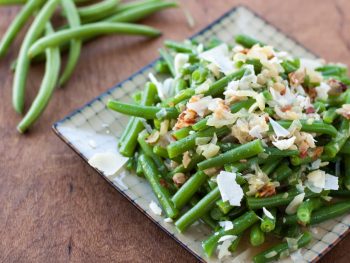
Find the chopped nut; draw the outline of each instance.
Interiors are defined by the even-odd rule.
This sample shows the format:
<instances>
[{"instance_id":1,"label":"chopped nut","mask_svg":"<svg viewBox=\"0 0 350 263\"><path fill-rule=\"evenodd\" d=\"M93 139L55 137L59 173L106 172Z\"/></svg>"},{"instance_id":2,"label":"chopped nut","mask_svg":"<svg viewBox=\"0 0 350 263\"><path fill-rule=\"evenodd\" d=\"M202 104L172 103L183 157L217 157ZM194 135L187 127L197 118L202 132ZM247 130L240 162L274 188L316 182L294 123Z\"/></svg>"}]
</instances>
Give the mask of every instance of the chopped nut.
<instances>
[{"instance_id":1,"label":"chopped nut","mask_svg":"<svg viewBox=\"0 0 350 263\"><path fill-rule=\"evenodd\" d=\"M331 88L328 93L330 95L339 95L347 89L347 86L345 84L338 80L334 79L329 79L327 82L327 83Z\"/></svg>"},{"instance_id":2,"label":"chopped nut","mask_svg":"<svg viewBox=\"0 0 350 263\"><path fill-rule=\"evenodd\" d=\"M191 161L191 157L190 156L189 151L187 151L183 154L183 158L182 163L185 169L186 168L187 168Z\"/></svg>"},{"instance_id":3,"label":"chopped nut","mask_svg":"<svg viewBox=\"0 0 350 263\"><path fill-rule=\"evenodd\" d=\"M174 183L178 186L180 186L185 183L187 178L186 177L184 173L175 173L172 179L173 179Z\"/></svg>"},{"instance_id":4,"label":"chopped nut","mask_svg":"<svg viewBox=\"0 0 350 263\"><path fill-rule=\"evenodd\" d=\"M258 194L257 192L258 197L268 197L276 194L276 192L275 185L270 183L266 184L262 187L262 188L258 190Z\"/></svg>"},{"instance_id":5,"label":"chopped nut","mask_svg":"<svg viewBox=\"0 0 350 263\"><path fill-rule=\"evenodd\" d=\"M298 70L296 71L288 74L288 75L290 82L290 83L292 86L296 86L301 85L304 81L306 75L304 70Z\"/></svg>"},{"instance_id":6,"label":"chopped nut","mask_svg":"<svg viewBox=\"0 0 350 263\"><path fill-rule=\"evenodd\" d=\"M313 155L312 156L313 160L316 160L320 157L324 150L324 147L319 146L318 148L317 146L313 152Z\"/></svg>"},{"instance_id":7,"label":"chopped nut","mask_svg":"<svg viewBox=\"0 0 350 263\"><path fill-rule=\"evenodd\" d=\"M193 110L189 109L184 110L179 116L176 124L175 125L175 129L180 129L186 127L188 127L192 125L196 122L197 113Z\"/></svg>"}]
</instances>

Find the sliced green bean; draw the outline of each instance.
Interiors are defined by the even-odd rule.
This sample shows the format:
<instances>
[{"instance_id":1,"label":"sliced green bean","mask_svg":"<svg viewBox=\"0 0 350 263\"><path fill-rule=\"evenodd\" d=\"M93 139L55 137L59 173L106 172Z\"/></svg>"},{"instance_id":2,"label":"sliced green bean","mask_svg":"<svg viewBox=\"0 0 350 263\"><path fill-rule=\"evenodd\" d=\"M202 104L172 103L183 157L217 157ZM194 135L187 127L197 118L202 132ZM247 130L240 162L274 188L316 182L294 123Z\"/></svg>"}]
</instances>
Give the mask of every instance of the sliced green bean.
<instances>
[{"instance_id":1,"label":"sliced green bean","mask_svg":"<svg viewBox=\"0 0 350 263\"><path fill-rule=\"evenodd\" d=\"M348 139L344 144L340 151L340 153L345 154L350 154L350 140Z\"/></svg>"},{"instance_id":2,"label":"sliced green bean","mask_svg":"<svg viewBox=\"0 0 350 263\"><path fill-rule=\"evenodd\" d=\"M174 59L167 51L163 49L159 49L159 53L166 63L167 64L170 71L173 77L175 77L176 74L174 64Z\"/></svg>"},{"instance_id":3,"label":"sliced green bean","mask_svg":"<svg viewBox=\"0 0 350 263\"><path fill-rule=\"evenodd\" d=\"M275 208L270 208L268 211L270 212L273 218L272 218L268 216L264 213L262 217L262 220L260 226L261 230L266 233L270 232L274 230L276 226L276 219L277 209Z\"/></svg>"},{"instance_id":4,"label":"sliced green bean","mask_svg":"<svg viewBox=\"0 0 350 263\"><path fill-rule=\"evenodd\" d=\"M332 124L336 117L337 117L336 108L334 107L332 107L330 108L323 113L323 121L328 124Z\"/></svg>"},{"instance_id":5,"label":"sliced green bean","mask_svg":"<svg viewBox=\"0 0 350 263\"><path fill-rule=\"evenodd\" d=\"M253 46L257 44L261 44L259 45L264 46L265 44L247 35L241 34L239 34L235 36L235 42L247 48L251 48Z\"/></svg>"},{"instance_id":6,"label":"sliced green bean","mask_svg":"<svg viewBox=\"0 0 350 263\"><path fill-rule=\"evenodd\" d=\"M189 127L186 127L179 129L172 132L171 135L178 140L180 140L188 136L190 131L193 130Z\"/></svg>"},{"instance_id":7,"label":"sliced green bean","mask_svg":"<svg viewBox=\"0 0 350 263\"><path fill-rule=\"evenodd\" d=\"M174 206L170 198L170 195L167 189L163 186L162 185L159 180L160 176L159 177L159 172L156 165L153 160L149 157L143 154L139 157L139 162L141 163L144 174L157 198L167 216L170 218L174 218L178 215L178 211Z\"/></svg>"},{"instance_id":8,"label":"sliced green bean","mask_svg":"<svg viewBox=\"0 0 350 263\"><path fill-rule=\"evenodd\" d=\"M276 181L279 182L281 182L288 178L293 172L291 168L289 166L289 162L283 162L283 163L279 165L273 174L272 178Z\"/></svg>"},{"instance_id":9,"label":"sliced green bean","mask_svg":"<svg viewBox=\"0 0 350 263\"><path fill-rule=\"evenodd\" d=\"M193 53L193 48L190 46L183 43L178 42L171 40L165 40L164 43L165 46L170 49L173 50L178 53Z\"/></svg>"},{"instance_id":10,"label":"sliced green bean","mask_svg":"<svg viewBox=\"0 0 350 263\"><path fill-rule=\"evenodd\" d=\"M45 74L40 87L39 91L30 108L24 117L18 125L17 130L21 133L23 133L30 128L41 115L48 104L55 88L57 83L60 67L60 53L59 48L50 48L45 51L46 55L46 59ZM46 35L52 34L53 30L51 24L47 23L46 28Z\"/></svg>"},{"instance_id":11,"label":"sliced green bean","mask_svg":"<svg viewBox=\"0 0 350 263\"><path fill-rule=\"evenodd\" d=\"M343 146L350 136L350 121L346 119L343 119L335 137L324 147L325 154L326 154L331 157L335 157L340 150Z\"/></svg>"},{"instance_id":12,"label":"sliced green bean","mask_svg":"<svg viewBox=\"0 0 350 263\"><path fill-rule=\"evenodd\" d=\"M336 128L330 124L327 124L321 121L313 121L312 123L308 123L308 122L304 120L300 120L301 126L302 124L301 131L302 131L306 132L324 134L327 134L333 137L337 136L338 132ZM278 122L281 126L285 128L289 128L292 123L292 121L284 120L280 120L282 121L278 121Z\"/></svg>"},{"instance_id":13,"label":"sliced green bean","mask_svg":"<svg viewBox=\"0 0 350 263\"><path fill-rule=\"evenodd\" d=\"M4 35L1 40L0 45L0 57L2 57L6 55L10 46L13 42L15 38L26 23L35 12L37 10L43 5L45 1L43 0L34 0L29 2L21 1L25 4L13 21L7 29ZM9 4L12 1L8 1ZM0 5L2 4L1 2Z\"/></svg>"},{"instance_id":14,"label":"sliced green bean","mask_svg":"<svg viewBox=\"0 0 350 263\"><path fill-rule=\"evenodd\" d=\"M265 236L264 232L260 229L260 227L258 223L257 223L253 225L250 232L250 242L252 246L258 246L262 245L265 241Z\"/></svg>"},{"instance_id":15,"label":"sliced green bean","mask_svg":"<svg viewBox=\"0 0 350 263\"><path fill-rule=\"evenodd\" d=\"M29 49L32 44L40 37L44 30L46 22L49 21L59 2L59 0L49 0L41 9L28 30L26 35L22 43L19 53L16 68L14 75L13 88L13 106L16 111L21 114L23 113L24 107L25 87L27 78L27 74L29 69L30 61L27 55Z\"/></svg>"},{"instance_id":16,"label":"sliced green bean","mask_svg":"<svg viewBox=\"0 0 350 263\"><path fill-rule=\"evenodd\" d=\"M297 210L297 217L300 223L304 225L309 224L310 222L312 212L317 209L321 207L322 203L320 199L321 198L311 198L301 203Z\"/></svg>"}]
</instances>

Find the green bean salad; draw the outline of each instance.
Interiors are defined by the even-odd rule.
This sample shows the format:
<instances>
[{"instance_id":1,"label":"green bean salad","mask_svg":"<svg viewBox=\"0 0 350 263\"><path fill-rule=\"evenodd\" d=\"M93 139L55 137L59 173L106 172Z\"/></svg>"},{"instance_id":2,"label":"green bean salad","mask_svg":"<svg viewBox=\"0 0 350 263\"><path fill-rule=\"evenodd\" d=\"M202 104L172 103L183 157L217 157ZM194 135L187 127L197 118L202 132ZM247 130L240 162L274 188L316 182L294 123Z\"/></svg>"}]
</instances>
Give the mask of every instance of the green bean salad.
<instances>
[{"instance_id":1,"label":"green bean salad","mask_svg":"<svg viewBox=\"0 0 350 263\"><path fill-rule=\"evenodd\" d=\"M221 260L237 250L242 236L247 235L252 246L261 246L268 235L280 238L280 243L253 257L254 262L270 262L289 255L308 244L313 239L308 227L350 212L350 155L349 127L350 111L350 82L346 66L339 64L326 64L323 60L298 58L283 51L244 35L237 35L235 39L236 45L226 44L215 38L205 45L192 40L183 42L165 41L165 48L160 50L161 58L155 65L157 76L151 75L143 91L135 92L133 104L112 100L108 102L109 109L131 116L129 121L118 143L120 153L129 158L127 168L147 179L157 198L161 207L152 202L150 209L157 214L164 213L167 221L173 222L179 232L184 232L198 221L202 221L212 229L212 235L203 241L203 249L208 258L216 254Z\"/></svg>"}]
</instances>

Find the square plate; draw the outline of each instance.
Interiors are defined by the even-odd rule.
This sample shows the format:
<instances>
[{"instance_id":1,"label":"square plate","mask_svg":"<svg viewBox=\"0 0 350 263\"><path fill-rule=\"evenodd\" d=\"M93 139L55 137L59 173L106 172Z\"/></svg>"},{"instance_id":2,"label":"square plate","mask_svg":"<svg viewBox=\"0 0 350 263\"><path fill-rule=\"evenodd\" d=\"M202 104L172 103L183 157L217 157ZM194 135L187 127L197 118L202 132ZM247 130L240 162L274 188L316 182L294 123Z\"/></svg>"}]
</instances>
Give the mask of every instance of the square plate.
<instances>
[{"instance_id":1,"label":"square plate","mask_svg":"<svg viewBox=\"0 0 350 263\"><path fill-rule=\"evenodd\" d=\"M117 152L117 141L128 121L128 117L107 109L105 105L109 99L116 99L128 102L132 100L131 95L135 91L143 88L150 72L155 73L153 66L156 60L137 72L130 77L56 123L53 127L55 133L86 161L96 153L109 151ZM226 42L232 42L234 34L245 33L297 56L309 58L318 57L291 38L285 35L281 31L247 8L240 5L229 11L220 18L192 37L199 42L206 42L214 36ZM118 174L108 177L96 170L100 175L150 219L198 259L203 262L219 262L215 257L209 259L204 256L201 246L201 241L205 239L210 232L206 226L199 224L195 228L191 228L183 234L178 233L173 224L165 223L163 217L152 214L148 206L151 200L157 201L147 182L143 179L122 169ZM337 219L328 221L312 229L314 240L307 248L301 250L303 261L300 257L297 262L316 262L348 233L350 225L350 216L344 216ZM240 246L240 250L232 256L236 257L231 262L249 262L255 252L248 244ZM291 259L284 259L283 262L291 262Z\"/></svg>"}]
</instances>

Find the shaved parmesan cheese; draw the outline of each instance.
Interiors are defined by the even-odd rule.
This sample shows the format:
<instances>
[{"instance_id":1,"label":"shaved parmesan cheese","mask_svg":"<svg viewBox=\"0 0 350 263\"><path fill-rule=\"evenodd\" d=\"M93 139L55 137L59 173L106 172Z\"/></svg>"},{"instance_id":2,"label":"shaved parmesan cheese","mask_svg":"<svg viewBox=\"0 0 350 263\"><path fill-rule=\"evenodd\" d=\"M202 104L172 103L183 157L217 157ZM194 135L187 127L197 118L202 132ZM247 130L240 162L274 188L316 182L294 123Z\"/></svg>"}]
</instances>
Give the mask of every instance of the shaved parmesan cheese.
<instances>
[{"instance_id":1,"label":"shaved parmesan cheese","mask_svg":"<svg viewBox=\"0 0 350 263\"><path fill-rule=\"evenodd\" d=\"M263 213L269 218L273 220L274 219L275 219L273 215L272 215L270 211L268 211L264 206L263 209Z\"/></svg>"},{"instance_id":2,"label":"shaved parmesan cheese","mask_svg":"<svg viewBox=\"0 0 350 263\"><path fill-rule=\"evenodd\" d=\"M269 117L269 120L272 127L276 136L277 136L277 138L281 137L285 137L289 135L291 133L288 130L283 127L277 122L273 120L273 119Z\"/></svg>"},{"instance_id":3,"label":"shaved parmesan cheese","mask_svg":"<svg viewBox=\"0 0 350 263\"><path fill-rule=\"evenodd\" d=\"M200 54L199 53L199 58L210 62L216 65L220 68L220 71L227 75L233 72L234 70L233 62L230 60L230 56L228 47L226 44L222 44L212 49L206 51Z\"/></svg>"},{"instance_id":4,"label":"shaved parmesan cheese","mask_svg":"<svg viewBox=\"0 0 350 263\"><path fill-rule=\"evenodd\" d=\"M226 236L222 236L218 241L219 243L222 242L227 241L225 240L230 240L231 242L235 240L237 237L238 236L232 235L224 235Z\"/></svg>"},{"instance_id":5,"label":"shaved parmesan cheese","mask_svg":"<svg viewBox=\"0 0 350 263\"><path fill-rule=\"evenodd\" d=\"M274 142L271 143L276 147L281 150L285 150L290 148L294 143L296 139L295 135L294 137L293 135L292 137L288 139L278 140Z\"/></svg>"},{"instance_id":6,"label":"shaved parmesan cheese","mask_svg":"<svg viewBox=\"0 0 350 263\"><path fill-rule=\"evenodd\" d=\"M219 224L223 229L224 227L225 232L226 231L233 229L233 223L230 221L220 221Z\"/></svg>"},{"instance_id":7,"label":"shaved parmesan cheese","mask_svg":"<svg viewBox=\"0 0 350 263\"><path fill-rule=\"evenodd\" d=\"M217 181L220 193L223 200L224 201L229 201L230 205L235 206L239 206L241 205L241 201L244 195L241 187L236 181L236 173L227 172L225 171L221 171L217 177Z\"/></svg>"},{"instance_id":8,"label":"shaved parmesan cheese","mask_svg":"<svg viewBox=\"0 0 350 263\"><path fill-rule=\"evenodd\" d=\"M218 257L220 260L231 255L231 253L228 249L230 246L232 242L231 240L225 240L222 244L218 246L219 254L218 252Z\"/></svg>"},{"instance_id":9,"label":"shaved parmesan cheese","mask_svg":"<svg viewBox=\"0 0 350 263\"><path fill-rule=\"evenodd\" d=\"M104 153L97 153L92 156L89 160L88 163L93 167L97 169L107 176L110 176L116 173L128 160L128 158L121 156L116 153L110 152L106 152Z\"/></svg>"},{"instance_id":10,"label":"shaved parmesan cheese","mask_svg":"<svg viewBox=\"0 0 350 263\"><path fill-rule=\"evenodd\" d=\"M316 170L311 172L307 175L307 180L305 183L305 184L312 192L319 193L325 188L326 173L324 171L320 170Z\"/></svg>"},{"instance_id":11,"label":"shaved parmesan cheese","mask_svg":"<svg viewBox=\"0 0 350 263\"><path fill-rule=\"evenodd\" d=\"M267 259L275 257L275 256L279 254L275 251L272 251L270 252L266 254L265 253L265 258L267 258Z\"/></svg>"},{"instance_id":12,"label":"shaved parmesan cheese","mask_svg":"<svg viewBox=\"0 0 350 263\"><path fill-rule=\"evenodd\" d=\"M174 64L175 72L176 76L180 75L180 71L184 65L188 62L189 58L189 54L177 53L174 59Z\"/></svg>"},{"instance_id":13,"label":"shaved parmesan cheese","mask_svg":"<svg viewBox=\"0 0 350 263\"><path fill-rule=\"evenodd\" d=\"M322 67L320 66L324 65L324 61L321 59L316 59L300 58L300 67L303 68L310 70L314 70L318 67Z\"/></svg>"},{"instance_id":14,"label":"shaved parmesan cheese","mask_svg":"<svg viewBox=\"0 0 350 263\"><path fill-rule=\"evenodd\" d=\"M210 96L206 96L208 97L204 97L196 101L187 103L187 108L196 112L199 116L203 117L205 114L208 108L209 103L212 102L213 98Z\"/></svg>"},{"instance_id":15,"label":"shaved parmesan cheese","mask_svg":"<svg viewBox=\"0 0 350 263\"><path fill-rule=\"evenodd\" d=\"M162 209L152 200L149 205L150 210L151 208L152 213L154 213L156 215L161 215L162 213Z\"/></svg>"},{"instance_id":16,"label":"shaved parmesan cheese","mask_svg":"<svg viewBox=\"0 0 350 263\"><path fill-rule=\"evenodd\" d=\"M173 221L174 220L170 218L166 218L165 217L164 222L168 223L172 223Z\"/></svg>"},{"instance_id":17,"label":"shaved parmesan cheese","mask_svg":"<svg viewBox=\"0 0 350 263\"><path fill-rule=\"evenodd\" d=\"M294 252L290 255L291 259L294 263L304 262L305 260L302 254L301 253L301 249L298 250Z\"/></svg>"},{"instance_id":18,"label":"shaved parmesan cheese","mask_svg":"<svg viewBox=\"0 0 350 263\"><path fill-rule=\"evenodd\" d=\"M302 203L305 196L305 193L302 193L298 195L294 197L294 198L287 207L286 209L286 213L289 214L295 214L297 210L297 209L301 203Z\"/></svg>"},{"instance_id":19,"label":"shaved parmesan cheese","mask_svg":"<svg viewBox=\"0 0 350 263\"><path fill-rule=\"evenodd\" d=\"M326 174L325 177L325 185L324 189L327 190L338 190L339 188L338 177L328 174Z\"/></svg>"},{"instance_id":20,"label":"shaved parmesan cheese","mask_svg":"<svg viewBox=\"0 0 350 263\"><path fill-rule=\"evenodd\" d=\"M317 93L317 98L319 98L323 100L327 100L328 98L328 92L330 91L331 87L327 84L323 82L322 83L321 81L320 86L319 86L315 88Z\"/></svg>"}]
</instances>

